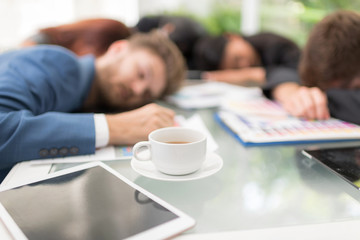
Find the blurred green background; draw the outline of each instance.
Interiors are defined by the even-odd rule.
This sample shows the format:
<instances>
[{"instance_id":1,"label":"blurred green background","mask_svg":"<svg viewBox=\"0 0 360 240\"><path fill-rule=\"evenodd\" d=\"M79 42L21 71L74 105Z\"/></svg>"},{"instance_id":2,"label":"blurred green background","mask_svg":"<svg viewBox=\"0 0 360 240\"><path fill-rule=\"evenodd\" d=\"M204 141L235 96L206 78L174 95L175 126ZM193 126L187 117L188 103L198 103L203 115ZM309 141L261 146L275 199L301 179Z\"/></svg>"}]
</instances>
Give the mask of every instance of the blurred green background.
<instances>
[{"instance_id":1,"label":"blurred green background","mask_svg":"<svg viewBox=\"0 0 360 240\"><path fill-rule=\"evenodd\" d=\"M59 25L87 18L110 18L121 21L130 27L134 26L141 17L161 14L184 15L195 19L203 23L210 33L217 34L224 32L235 32L247 35L262 31L269 31L283 35L293 40L301 46L304 46L311 28L326 15L338 9L350 9L360 12L360 0L130 0L56 0L38 0L34 1L24 0L0 0L0 15L3 21L0 21L0 30L2 34L0 41L0 52L14 48L26 38L34 33L40 28Z\"/></svg>"},{"instance_id":2,"label":"blurred green background","mask_svg":"<svg viewBox=\"0 0 360 240\"><path fill-rule=\"evenodd\" d=\"M309 33L313 26L325 16L334 11L340 9L347 9L360 11L360 1L348 0L262 0L260 6L259 12L260 16L260 31L270 31L278 33L291 39L301 46L304 46ZM165 14L180 15L188 16L204 24L211 34L218 34L224 32L239 32L241 27L241 13L242 1L226 0L215 0L212 5L210 13L204 17L200 17L188 12L181 8L175 11L169 12L164 12Z\"/></svg>"}]
</instances>

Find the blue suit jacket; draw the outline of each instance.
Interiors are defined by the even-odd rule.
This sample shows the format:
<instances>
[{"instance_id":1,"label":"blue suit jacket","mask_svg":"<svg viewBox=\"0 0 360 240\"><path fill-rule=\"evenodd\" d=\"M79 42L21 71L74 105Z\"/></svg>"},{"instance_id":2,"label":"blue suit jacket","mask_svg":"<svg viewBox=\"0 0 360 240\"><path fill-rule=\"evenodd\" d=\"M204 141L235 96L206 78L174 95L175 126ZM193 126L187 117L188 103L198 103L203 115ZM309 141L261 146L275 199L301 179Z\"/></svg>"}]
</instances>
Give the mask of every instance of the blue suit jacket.
<instances>
[{"instance_id":1,"label":"blue suit jacket","mask_svg":"<svg viewBox=\"0 0 360 240\"><path fill-rule=\"evenodd\" d=\"M0 55L0 169L10 167L19 161L42 158L46 158L95 153L95 131L93 114L73 113L80 109L89 91L95 74L94 65L94 58L90 56L79 58L64 48L53 46L39 46L10 52Z\"/></svg>"}]
</instances>

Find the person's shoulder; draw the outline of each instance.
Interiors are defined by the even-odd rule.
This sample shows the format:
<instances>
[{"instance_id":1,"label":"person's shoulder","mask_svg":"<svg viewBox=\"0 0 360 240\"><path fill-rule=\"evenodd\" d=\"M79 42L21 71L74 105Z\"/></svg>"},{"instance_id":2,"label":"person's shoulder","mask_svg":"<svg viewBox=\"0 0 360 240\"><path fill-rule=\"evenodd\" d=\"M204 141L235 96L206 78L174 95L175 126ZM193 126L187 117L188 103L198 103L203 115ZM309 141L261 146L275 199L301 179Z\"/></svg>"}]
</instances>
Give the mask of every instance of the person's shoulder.
<instances>
[{"instance_id":1,"label":"person's shoulder","mask_svg":"<svg viewBox=\"0 0 360 240\"><path fill-rule=\"evenodd\" d=\"M259 33L246 37L246 41L247 40L252 43L256 44L271 45L276 45L287 46L298 47L296 43L294 41L287 37L283 35L277 33L271 32L259 32Z\"/></svg>"},{"instance_id":2,"label":"person's shoulder","mask_svg":"<svg viewBox=\"0 0 360 240\"><path fill-rule=\"evenodd\" d=\"M36 46L19 49L11 52L6 55L0 55L0 67L8 68L10 65L14 69L22 68L31 69L43 69L45 73L53 71L64 73L70 73L75 76L81 73L82 66L84 61L79 57L69 50L59 46L51 45L36 45ZM91 65L93 62L86 61L87 65Z\"/></svg>"},{"instance_id":3,"label":"person's shoulder","mask_svg":"<svg viewBox=\"0 0 360 240\"><path fill-rule=\"evenodd\" d=\"M26 47L15 49L9 50L11 51L3 52L0 56L0 58L4 58L11 59L9 58L24 59L32 59L53 58L64 58L62 57L76 59L77 57L74 53L67 49L56 45L45 45L41 44L39 45L38 45Z\"/></svg>"},{"instance_id":4,"label":"person's shoulder","mask_svg":"<svg viewBox=\"0 0 360 240\"><path fill-rule=\"evenodd\" d=\"M143 32L148 32L159 27L159 24L162 18L162 16L143 16L138 22L135 27L136 31Z\"/></svg>"},{"instance_id":5,"label":"person's shoulder","mask_svg":"<svg viewBox=\"0 0 360 240\"><path fill-rule=\"evenodd\" d=\"M52 45L36 45L34 46L21 48L17 49L13 49L9 51L5 52L0 55L0 62L3 64L10 65L15 63L18 64L34 62L40 62L46 64L50 62L62 62L65 58L68 61L76 61L76 55L64 48Z\"/></svg>"},{"instance_id":6,"label":"person's shoulder","mask_svg":"<svg viewBox=\"0 0 360 240\"><path fill-rule=\"evenodd\" d=\"M252 37L256 38L260 38L277 39L287 40L289 39L284 36L280 34L272 32L260 32L251 36Z\"/></svg>"},{"instance_id":7,"label":"person's shoulder","mask_svg":"<svg viewBox=\"0 0 360 240\"><path fill-rule=\"evenodd\" d=\"M30 53L34 53L35 52L41 54L39 53L44 53L52 55L52 54L62 56L67 56L72 58L76 58L76 56L74 53L67 49L63 47L56 45L50 45L40 44L42 45L37 45L32 47L28 47L28 48L23 50L27 51L26 50Z\"/></svg>"},{"instance_id":8,"label":"person's shoulder","mask_svg":"<svg viewBox=\"0 0 360 240\"><path fill-rule=\"evenodd\" d=\"M63 47L55 45L36 45L38 46L30 47L22 53L26 59L29 59L42 62L43 64L47 64L47 65L51 64L62 65L75 65L79 62L79 58L76 54L69 50Z\"/></svg>"}]
</instances>

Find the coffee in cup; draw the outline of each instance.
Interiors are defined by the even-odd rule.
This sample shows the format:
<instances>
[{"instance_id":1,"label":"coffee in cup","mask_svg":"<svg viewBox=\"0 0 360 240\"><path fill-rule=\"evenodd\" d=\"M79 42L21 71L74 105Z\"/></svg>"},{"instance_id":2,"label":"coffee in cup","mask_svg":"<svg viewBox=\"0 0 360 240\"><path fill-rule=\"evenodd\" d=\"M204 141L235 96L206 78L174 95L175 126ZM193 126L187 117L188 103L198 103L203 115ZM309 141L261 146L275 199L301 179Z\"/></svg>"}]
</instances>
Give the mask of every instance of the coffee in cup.
<instances>
[{"instance_id":1,"label":"coffee in cup","mask_svg":"<svg viewBox=\"0 0 360 240\"><path fill-rule=\"evenodd\" d=\"M138 162L140 164L146 164L146 161L152 161L155 167L161 172L171 175L184 175L192 173L200 169L206 157L206 135L198 130L182 127L169 127L155 130L149 134L148 141L143 141L134 145L133 150L133 160ZM143 154L146 150L148 154Z\"/></svg>"}]
</instances>

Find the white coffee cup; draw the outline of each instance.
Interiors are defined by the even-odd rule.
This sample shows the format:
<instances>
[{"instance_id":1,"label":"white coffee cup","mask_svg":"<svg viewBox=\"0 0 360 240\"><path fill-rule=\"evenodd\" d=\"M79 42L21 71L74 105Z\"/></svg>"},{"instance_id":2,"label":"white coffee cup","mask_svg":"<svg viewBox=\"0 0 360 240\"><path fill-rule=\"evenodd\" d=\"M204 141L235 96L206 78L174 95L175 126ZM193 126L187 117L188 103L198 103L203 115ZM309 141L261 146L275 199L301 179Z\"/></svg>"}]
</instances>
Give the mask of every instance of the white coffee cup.
<instances>
[{"instance_id":1,"label":"white coffee cup","mask_svg":"<svg viewBox=\"0 0 360 240\"><path fill-rule=\"evenodd\" d=\"M150 140L136 143L133 148L133 161L137 161L138 164L146 164L146 161L151 160L156 168L161 172L171 175L184 175L192 173L200 169L206 157L206 134L194 129L181 127L169 127L155 130L149 134L148 139ZM144 154L145 149L149 154Z\"/></svg>"}]
</instances>

